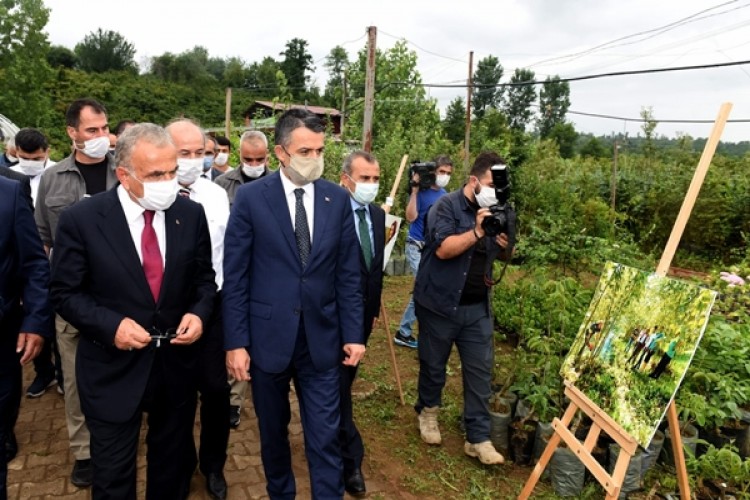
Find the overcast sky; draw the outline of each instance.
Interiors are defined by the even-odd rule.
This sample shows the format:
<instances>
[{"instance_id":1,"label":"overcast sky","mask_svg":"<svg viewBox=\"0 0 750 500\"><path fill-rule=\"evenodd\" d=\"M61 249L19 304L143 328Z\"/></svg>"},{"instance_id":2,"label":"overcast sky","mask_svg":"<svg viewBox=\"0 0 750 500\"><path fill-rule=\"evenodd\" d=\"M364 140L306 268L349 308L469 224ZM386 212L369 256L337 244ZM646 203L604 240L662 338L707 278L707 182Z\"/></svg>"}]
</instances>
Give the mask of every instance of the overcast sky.
<instances>
[{"instance_id":1,"label":"overcast sky","mask_svg":"<svg viewBox=\"0 0 750 500\"><path fill-rule=\"evenodd\" d=\"M750 1L688 0L503 0L466 2L433 0L317 1L254 2L245 0L132 0L126 1L44 0L51 12L47 30L51 43L73 48L85 35L99 28L117 31L135 46L139 63L166 52L180 53L201 44L215 57L237 56L250 63L269 56L279 59L287 41L297 37L306 40L317 69L314 79L322 89L326 79L324 59L333 47L341 44L353 58L365 45L367 26L378 28L377 47L385 50L402 38L417 53L422 82L436 84L466 82L470 50L474 52L474 65L485 56L496 55L505 69L505 81L516 68L531 68L540 80L549 75L572 77L609 72L723 63L750 59ZM571 111L638 118L643 107L652 107L655 119L715 120L722 101L735 104L729 119L750 119L750 64L723 68L606 78L571 83ZM625 131L634 136L641 131L639 123L569 114L579 132L602 134ZM679 131L698 137L708 137L713 124L659 124L655 133L672 137ZM750 140L750 123L727 123L722 139L731 141ZM465 88L429 89L442 110L456 96L466 97Z\"/></svg>"}]
</instances>

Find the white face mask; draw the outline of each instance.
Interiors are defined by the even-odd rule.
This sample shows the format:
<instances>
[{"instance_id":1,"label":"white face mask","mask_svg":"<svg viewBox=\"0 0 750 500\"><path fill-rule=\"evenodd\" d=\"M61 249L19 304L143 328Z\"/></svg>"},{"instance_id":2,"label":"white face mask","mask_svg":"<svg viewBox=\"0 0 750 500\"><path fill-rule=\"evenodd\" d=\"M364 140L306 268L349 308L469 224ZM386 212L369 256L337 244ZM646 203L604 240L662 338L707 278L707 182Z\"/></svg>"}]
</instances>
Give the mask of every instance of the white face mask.
<instances>
[{"instance_id":1,"label":"white face mask","mask_svg":"<svg viewBox=\"0 0 750 500\"><path fill-rule=\"evenodd\" d=\"M495 191L494 187L484 186L480 184L481 188L479 193L475 193L476 201L479 206L483 208L486 208L491 206L497 204L497 199L495 195Z\"/></svg>"},{"instance_id":2,"label":"white face mask","mask_svg":"<svg viewBox=\"0 0 750 500\"><path fill-rule=\"evenodd\" d=\"M324 168L324 160L323 156L305 158L300 156L294 156L290 155L290 164L285 166L290 178L295 185L302 186L319 179L323 172Z\"/></svg>"},{"instance_id":3,"label":"white face mask","mask_svg":"<svg viewBox=\"0 0 750 500\"><path fill-rule=\"evenodd\" d=\"M20 158L18 164L18 166L25 175L34 177L40 175L43 171L47 160L31 160Z\"/></svg>"},{"instance_id":4,"label":"white face mask","mask_svg":"<svg viewBox=\"0 0 750 500\"><path fill-rule=\"evenodd\" d=\"M94 159L100 159L104 158L109 150L110 145L108 136L101 136L85 141L84 142L84 147L80 148L76 145L75 147L85 155Z\"/></svg>"},{"instance_id":5,"label":"white face mask","mask_svg":"<svg viewBox=\"0 0 750 500\"><path fill-rule=\"evenodd\" d=\"M436 176L436 185L441 188L443 188L447 186L450 180L450 175L446 174L440 174Z\"/></svg>"},{"instance_id":6,"label":"white face mask","mask_svg":"<svg viewBox=\"0 0 750 500\"><path fill-rule=\"evenodd\" d=\"M178 168L177 173L177 179L179 184L186 186L192 185L201 174L203 171L203 158L178 158L177 161Z\"/></svg>"},{"instance_id":7,"label":"white face mask","mask_svg":"<svg viewBox=\"0 0 750 500\"><path fill-rule=\"evenodd\" d=\"M215 157L214 162L216 165L221 167L227 164L229 154L225 152L219 152Z\"/></svg>"},{"instance_id":8,"label":"white face mask","mask_svg":"<svg viewBox=\"0 0 750 500\"><path fill-rule=\"evenodd\" d=\"M143 198L137 198L138 203L146 210L167 210L174 202L177 196L178 186L178 181L176 177L168 181L148 182L144 182L139 179L132 173L129 173L131 177L142 184L144 191Z\"/></svg>"},{"instance_id":9,"label":"white face mask","mask_svg":"<svg viewBox=\"0 0 750 500\"><path fill-rule=\"evenodd\" d=\"M360 204L365 205L369 205L377 196L379 188L379 183L371 183L355 182L355 188L354 192L350 192L354 200ZM349 177L353 182L354 180L350 176Z\"/></svg>"},{"instance_id":10,"label":"white face mask","mask_svg":"<svg viewBox=\"0 0 750 500\"><path fill-rule=\"evenodd\" d=\"M261 164L256 166L252 166L247 164L243 162L242 167L242 171L247 177L254 178L258 178L264 173L265 169L265 165Z\"/></svg>"}]
</instances>

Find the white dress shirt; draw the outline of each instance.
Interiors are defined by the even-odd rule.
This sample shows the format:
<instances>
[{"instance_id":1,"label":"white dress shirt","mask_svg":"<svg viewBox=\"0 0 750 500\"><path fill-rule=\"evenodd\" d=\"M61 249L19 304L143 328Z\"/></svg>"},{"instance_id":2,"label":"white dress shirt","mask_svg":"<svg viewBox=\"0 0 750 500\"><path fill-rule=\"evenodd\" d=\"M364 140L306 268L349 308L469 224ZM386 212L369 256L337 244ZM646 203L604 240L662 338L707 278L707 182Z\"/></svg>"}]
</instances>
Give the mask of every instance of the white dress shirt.
<instances>
[{"instance_id":1,"label":"white dress shirt","mask_svg":"<svg viewBox=\"0 0 750 500\"><path fill-rule=\"evenodd\" d=\"M128 193L122 185L117 186L118 197L124 211L134 245L141 263L143 263L143 257L141 247L141 242L142 234L145 224L143 214L145 210L142 206L131 199ZM164 266L166 251L165 216L163 211L155 211L154 217L152 221L152 225L155 231L161 255L162 263L162 268Z\"/></svg>"},{"instance_id":2,"label":"white dress shirt","mask_svg":"<svg viewBox=\"0 0 750 500\"><path fill-rule=\"evenodd\" d=\"M293 183L280 170L279 174L281 178L282 185L287 202L293 229L295 229L296 201L295 189L302 188L305 192L302 198L308 222L308 226L310 230L310 242L313 243L313 237L314 227L313 223L314 219L314 198L315 190L314 183L310 182L303 186L298 186Z\"/></svg>"},{"instance_id":3,"label":"white dress shirt","mask_svg":"<svg viewBox=\"0 0 750 500\"><path fill-rule=\"evenodd\" d=\"M181 187L190 191L190 199L202 205L207 219L212 248L212 261L216 276L215 278L218 289L222 289L223 279L223 258L224 236L230 211L227 193L224 189L206 178L199 178L187 188Z\"/></svg>"}]
</instances>

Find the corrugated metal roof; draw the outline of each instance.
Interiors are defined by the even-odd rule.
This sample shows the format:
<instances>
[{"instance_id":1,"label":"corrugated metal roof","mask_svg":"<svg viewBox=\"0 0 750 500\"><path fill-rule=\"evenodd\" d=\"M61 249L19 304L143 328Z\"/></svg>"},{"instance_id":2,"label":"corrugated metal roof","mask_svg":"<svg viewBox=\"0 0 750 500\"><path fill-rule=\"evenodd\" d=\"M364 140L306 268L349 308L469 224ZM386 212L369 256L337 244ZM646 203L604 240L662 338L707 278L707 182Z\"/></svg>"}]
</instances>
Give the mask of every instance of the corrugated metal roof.
<instances>
[{"instance_id":1,"label":"corrugated metal roof","mask_svg":"<svg viewBox=\"0 0 750 500\"><path fill-rule=\"evenodd\" d=\"M295 104L275 103L271 101L259 101L255 101L255 104L259 104L271 109L281 111L289 109L305 109L315 114L320 115L340 116L341 112L334 108L300 104Z\"/></svg>"}]
</instances>

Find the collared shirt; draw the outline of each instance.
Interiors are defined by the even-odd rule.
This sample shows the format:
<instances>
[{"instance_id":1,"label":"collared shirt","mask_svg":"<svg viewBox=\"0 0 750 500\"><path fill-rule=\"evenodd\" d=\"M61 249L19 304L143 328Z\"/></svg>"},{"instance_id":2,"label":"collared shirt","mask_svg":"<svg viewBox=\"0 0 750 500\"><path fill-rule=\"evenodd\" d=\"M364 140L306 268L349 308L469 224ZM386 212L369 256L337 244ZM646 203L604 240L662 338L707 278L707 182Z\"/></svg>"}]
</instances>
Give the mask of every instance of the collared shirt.
<instances>
[{"instance_id":1,"label":"collared shirt","mask_svg":"<svg viewBox=\"0 0 750 500\"><path fill-rule=\"evenodd\" d=\"M124 211L134 245L141 263L143 262L143 257L141 247L141 242L142 234L145 224L143 214L145 210L142 206L131 199L128 193L122 185L117 186L118 197ZM152 225L155 230L162 260L162 267L164 265L166 250L165 216L163 211L155 211L154 217L152 221Z\"/></svg>"},{"instance_id":2,"label":"collared shirt","mask_svg":"<svg viewBox=\"0 0 750 500\"><path fill-rule=\"evenodd\" d=\"M27 176L30 178L30 182L31 194L34 207L36 207L36 203L37 195L41 177L45 171L39 174L34 176ZM10 167L11 170L24 174L23 170L17 165ZM47 162L44 167L45 170L50 167L57 163L51 160L47 160Z\"/></svg>"},{"instance_id":3,"label":"collared shirt","mask_svg":"<svg viewBox=\"0 0 750 500\"><path fill-rule=\"evenodd\" d=\"M202 205L204 210L208 225L212 249L212 263L216 276L215 279L219 290L223 284L223 260L224 236L229 216L229 204L226 191L206 178L198 178L195 182L186 188L190 193L190 199Z\"/></svg>"},{"instance_id":4,"label":"collared shirt","mask_svg":"<svg viewBox=\"0 0 750 500\"><path fill-rule=\"evenodd\" d=\"M359 223L359 216L357 210L361 208L364 208L365 213L369 231L371 246L374 239L373 227L370 212L369 205L363 205L355 201L350 195L350 200L353 212L356 233L359 241L363 241L361 239Z\"/></svg>"},{"instance_id":5,"label":"collared shirt","mask_svg":"<svg viewBox=\"0 0 750 500\"><path fill-rule=\"evenodd\" d=\"M424 229L424 225L429 209L436 203L438 199L447 194L443 188L436 189L429 189L417 191L417 210L418 214L416 219L410 223L408 234L408 238L417 242L424 242L425 238Z\"/></svg>"},{"instance_id":6,"label":"collared shirt","mask_svg":"<svg viewBox=\"0 0 750 500\"><path fill-rule=\"evenodd\" d=\"M296 199L295 189L302 188L305 192L303 196L303 204L305 209L308 222L308 226L310 230L310 241L313 242L314 224L313 226L314 216L314 200L315 190L314 183L310 182L303 186L298 186L293 183L285 176L283 172L279 172L284 192L288 205L289 212L293 229L295 229Z\"/></svg>"},{"instance_id":7,"label":"collared shirt","mask_svg":"<svg viewBox=\"0 0 750 500\"><path fill-rule=\"evenodd\" d=\"M428 214L425 235L425 245L415 283L414 296L415 302L437 314L448 317L454 317L457 313L475 252L476 244L460 255L449 259L441 259L435 254L438 248L446 238L473 230L476 219L476 211L469 205L462 188L446 195L438 200ZM476 243L485 245L487 260L494 262L501 250L492 237L485 237ZM490 287L487 287L487 299L485 303L489 309L489 299Z\"/></svg>"}]
</instances>

